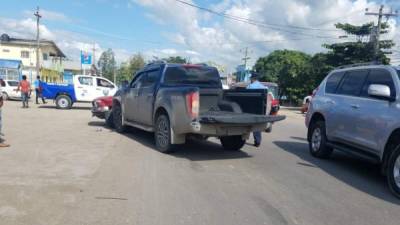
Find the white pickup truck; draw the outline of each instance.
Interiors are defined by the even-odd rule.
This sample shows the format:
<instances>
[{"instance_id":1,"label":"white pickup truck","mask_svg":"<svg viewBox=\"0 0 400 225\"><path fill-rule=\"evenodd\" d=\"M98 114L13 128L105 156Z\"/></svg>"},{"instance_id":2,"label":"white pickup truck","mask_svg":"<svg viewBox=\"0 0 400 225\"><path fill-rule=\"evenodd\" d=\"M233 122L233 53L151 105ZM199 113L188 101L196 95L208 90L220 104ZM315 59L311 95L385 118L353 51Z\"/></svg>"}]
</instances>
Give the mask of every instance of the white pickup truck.
<instances>
[{"instance_id":1,"label":"white pickup truck","mask_svg":"<svg viewBox=\"0 0 400 225\"><path fill-rule=\"evenodd\" d=\"M102 77L91 76L85 75L74 75L72 84L58 83L42 83L41 85L43 89L43 96L47 99L51 99L55 100L56 105L58 109L70 109L75 102L91 102L95 99L99 97L106 96L112 96L116 93L117 89L116 85L110 81Z\"/></svg>"}]
</instances>

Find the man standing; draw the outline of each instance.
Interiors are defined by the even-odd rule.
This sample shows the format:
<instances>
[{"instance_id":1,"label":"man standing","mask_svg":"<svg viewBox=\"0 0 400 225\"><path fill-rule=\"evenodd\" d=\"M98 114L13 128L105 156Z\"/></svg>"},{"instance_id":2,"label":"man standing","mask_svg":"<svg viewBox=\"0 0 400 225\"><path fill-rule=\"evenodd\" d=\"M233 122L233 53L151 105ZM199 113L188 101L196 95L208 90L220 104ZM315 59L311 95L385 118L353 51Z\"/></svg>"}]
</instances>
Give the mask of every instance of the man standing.
<instances>
[{"instance_id":1,"label":"man standing","mask_svg":"<svg viewBox=\"0 0 400 225\"><path fill-rule=\"evenodd\" d=\"M4 103L4 98L1 85L0 86L0 137L1 135L0 140L0 148L3 147L9 147L10 145L5 143L4 141L6 141L1 137L5 135L2 132L2 110Z\"/></svg>"},{"instance_id":2,"label":"man standing","mask_svg":"<svg viewBox=\"0 0 400 225\"><path fill-rule=\"evenodd\" d=\"M23 75L21 80L18 86L17 92L20 91L21 91L21 95L23 106L22 108L29 108L29 103L28 105L29 97L31 90L30 84L27 80L27 79L26 75Z\"/></svg>"},{"instance_id":3,"label":"man standing","mask_svg":"<svg viewBox=\"0 0 400 225\"><path fill-rule=\"evenodd\" d=\"M39 104L39 98L41 98L44 105L45 103L46 105L46 102L43 96L42 91L43 91L42 82L40 79L40 76L37 76L35 81L34 82L35 91L36 99L36 104Z\"/></svg>"},{"instance_id":4,"label":"man standing","mask_svg":"<svg viewBox=\"0 0 400 225\"><path fill-rule=\"evenodd\" d=\"M251 82L247 87L247 89L267 89L265 86L258 81L258 77L259 77L257 73L253 72L251 72ZM259 147L261 143L262 139L262 132L260 131L257 131L253 132L254 141L254 145L255 147Z\"/></svg>"}]
</instances>

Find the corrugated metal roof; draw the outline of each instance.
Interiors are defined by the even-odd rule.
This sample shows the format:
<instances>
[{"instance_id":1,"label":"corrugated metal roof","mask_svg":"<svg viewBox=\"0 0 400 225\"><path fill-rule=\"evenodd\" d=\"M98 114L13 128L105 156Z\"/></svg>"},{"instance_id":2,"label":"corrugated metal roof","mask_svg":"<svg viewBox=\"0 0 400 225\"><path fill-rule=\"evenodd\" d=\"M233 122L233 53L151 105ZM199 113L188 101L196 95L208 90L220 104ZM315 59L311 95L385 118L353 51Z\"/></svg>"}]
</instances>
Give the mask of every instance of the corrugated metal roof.
<instances>
[{"instance_id":1,"label":"corrugated metal roof","mask_svg":"<svg viewBox=\"0 0 400 225\"><path fill-rule=\"evenodd\" d=\"M19 69L21 67L22 63L22 61L20 60L14 60L0 59L0 68L6 68Z\"/></svg>"}]
</instances>

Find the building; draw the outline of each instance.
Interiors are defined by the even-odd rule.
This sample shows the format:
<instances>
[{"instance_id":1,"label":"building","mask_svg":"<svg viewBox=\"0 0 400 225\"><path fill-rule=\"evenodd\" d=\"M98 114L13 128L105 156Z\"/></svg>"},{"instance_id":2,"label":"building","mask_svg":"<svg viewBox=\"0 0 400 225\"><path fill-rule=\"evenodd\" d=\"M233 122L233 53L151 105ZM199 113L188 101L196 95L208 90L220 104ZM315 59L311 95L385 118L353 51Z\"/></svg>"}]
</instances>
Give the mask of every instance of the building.
<instances>
[{"instance_id":1,"label":"building","mask_svg":"<svg viewBox=\"0 0 400 225\"><path fill-rule=\"evenodd\" d=\"M19 60L14 60L0 59L0 79L7 80L20 80L22 73L22 62Z\"/></svg>"},{"instance_id":2,"label":"building","mask_svg":"<svg viewBox=\"0 0 400 225\"><path fill-rule=\"evenodd\" d=\"M37 44L36 40L13 38L6 34L2 34L0 37L0 59L11 60L18 60L22 62L22 75L26 75L30 81L34 80L36 76L36 48ZM63 74L64 70L63 66L63 62L66 57L65 55L53 41L41 40L40 43L39 56L40 74L43 80L49 82L55 82L63 80Z\"/></svg>"}]
</instances>

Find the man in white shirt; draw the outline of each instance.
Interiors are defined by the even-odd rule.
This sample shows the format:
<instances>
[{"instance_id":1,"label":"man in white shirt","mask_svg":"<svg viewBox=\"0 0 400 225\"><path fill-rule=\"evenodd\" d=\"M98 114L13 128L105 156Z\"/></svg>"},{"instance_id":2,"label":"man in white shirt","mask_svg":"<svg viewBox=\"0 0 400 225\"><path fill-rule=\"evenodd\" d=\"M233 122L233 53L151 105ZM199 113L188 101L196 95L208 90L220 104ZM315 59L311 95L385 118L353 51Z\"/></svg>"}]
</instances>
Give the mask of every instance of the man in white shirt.
<instances>
[{"instance_id":1,"label":"man in white shirt","mask_svg":"<svg viewBox=\"0 0 400 225\"><path fill-rule=\"evenodd\" d=\"M5 135L2 132L2 108L4 104L4 98L2 89L3 83L4 82L1 78L0 81L0 148L3 147L9 147L10 145L5 143L4 141L6 141L1 137Z\"/></svg>"}]
</instances>

